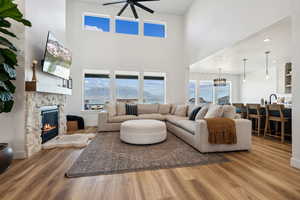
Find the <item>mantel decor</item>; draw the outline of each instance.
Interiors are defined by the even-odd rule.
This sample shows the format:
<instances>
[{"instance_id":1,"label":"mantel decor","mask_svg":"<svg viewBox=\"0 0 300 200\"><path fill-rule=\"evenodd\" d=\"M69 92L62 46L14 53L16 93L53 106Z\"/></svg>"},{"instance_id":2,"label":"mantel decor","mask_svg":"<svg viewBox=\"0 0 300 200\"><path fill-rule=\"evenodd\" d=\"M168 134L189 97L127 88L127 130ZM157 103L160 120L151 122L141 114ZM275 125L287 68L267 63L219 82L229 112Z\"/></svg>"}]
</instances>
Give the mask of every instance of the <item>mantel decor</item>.
<instances>
[{"instance_id":1,"label":"mantel decor","mask_svg":"<svg viewBox=\"0 0 300 200\"><path fill-rule=\"evenodd\" d=\"M13 107L14 103L14 98L13 94L15 93L16 88L12 81L16 79L16 69L15 69L18 65L17 54L18 50L10 40L12 38L18 38L10 29L11 25L11 20L21 23L25 26L31 26L31 23L23 18L23 14L20 11L15 3L11 0L2 0L0 3L0 30L1 34L0 39L0 113L6 113L11 111Z\"/></svg>"}]
</instances>

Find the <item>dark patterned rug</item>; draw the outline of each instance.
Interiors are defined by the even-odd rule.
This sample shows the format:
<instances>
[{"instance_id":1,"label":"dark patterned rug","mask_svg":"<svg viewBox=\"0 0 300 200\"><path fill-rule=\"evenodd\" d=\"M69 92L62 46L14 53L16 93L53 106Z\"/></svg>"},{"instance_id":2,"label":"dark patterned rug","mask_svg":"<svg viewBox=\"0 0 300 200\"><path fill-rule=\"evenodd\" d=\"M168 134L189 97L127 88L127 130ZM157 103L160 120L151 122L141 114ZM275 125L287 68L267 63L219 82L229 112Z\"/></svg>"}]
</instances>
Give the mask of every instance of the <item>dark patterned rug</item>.
<instances>
[{"instance_id":1,"label":"dark patterned rug","mask_svg":"<svg viewBox=\"0 0 300 200\"><path fill-rule=\"evenodd\" d=\"M66 174L66 177L73 178L78 177L113 174L132 172L147 170L151 170L191 166L225 162L230 161L221 154L210 153L208 154L202 154L172 134L168 133L168 139L164 142L159 144L142 146L138 145L131 145L121 142L119 138L119 133L99 133L81 154Z\"/></svg>"}]
</instances>

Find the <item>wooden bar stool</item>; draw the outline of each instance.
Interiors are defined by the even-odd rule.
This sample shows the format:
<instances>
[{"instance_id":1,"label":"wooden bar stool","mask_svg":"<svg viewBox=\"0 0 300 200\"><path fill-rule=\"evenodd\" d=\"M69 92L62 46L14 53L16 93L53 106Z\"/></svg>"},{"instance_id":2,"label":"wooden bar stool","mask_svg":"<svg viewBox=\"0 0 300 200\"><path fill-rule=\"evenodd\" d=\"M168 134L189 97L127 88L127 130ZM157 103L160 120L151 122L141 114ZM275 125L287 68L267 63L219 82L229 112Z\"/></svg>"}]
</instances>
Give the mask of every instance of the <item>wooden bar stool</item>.
<instances>
[{"instance_id":1,"label":"wooden bar stool","mask_svg":"<svg viewBox=\"0 0 300 200\"><path fill-rule=\"evenodd\" d=\"M262 120L264 116L262 115L261 114L261 108L260 104L248 104L246 105L247 111L247 117L249 120L253 120L255 121L254 128L252 131L253 133L257 133L258 136L260 136L261 129ZM254 112L251 112L252 111Z\"/></svg>"},{"instance_id":2,"label":"wooden bar stool","mask_svg":"<svg viewBox=\"0 0 300 200\"><path fill-rule=\"evenodd\" d=\"M241 115L241 118L245 118L243 119L247 118L247 114L245 105L241 103L233 103L232 105L235 107L240 110L240 112L236 112Z\"/></svg>"},{"instance_id":3,"label":"wooden bar stool","mask_svg":"<svg viewBox=\"0 0 300 200\"><path fill-rule=\"evenodd\" d=\"M273 105L267 105L266 108L266 122L265 126L264 137L267 136L275 137L276 138L280 138L282 143L284 143L285 139L286 134L287 135L291 136L291 134L289 134L285 133L285 123L287 123L289 119L290 118L285 117L284 114L284 105L281 105L275 104ZM272 134L272 132L270 122L273 121L276 123L275 134ZM278 112L279 114L279 116L273 116L275 115L271 113L274 112ZM280 132L278 132L278 125L280 122L281 128ZM269 130L270 132L267 131Z\"/></svg>"}]
</instances>

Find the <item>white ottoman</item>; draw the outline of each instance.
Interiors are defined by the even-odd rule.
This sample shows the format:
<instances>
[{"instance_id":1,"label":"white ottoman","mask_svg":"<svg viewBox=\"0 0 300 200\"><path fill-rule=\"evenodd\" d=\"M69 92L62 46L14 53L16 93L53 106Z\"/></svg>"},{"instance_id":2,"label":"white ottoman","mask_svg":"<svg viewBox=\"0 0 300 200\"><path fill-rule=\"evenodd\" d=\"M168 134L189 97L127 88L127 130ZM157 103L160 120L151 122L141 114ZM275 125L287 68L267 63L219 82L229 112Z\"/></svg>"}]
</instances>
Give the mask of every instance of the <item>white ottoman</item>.
<instances>
[{"instance_id":1,"label":"white ottoman","mask_svg":"<svg viewBox=\"0 0 300 200\"><path fill-rule=\"evenodd\" d=\"M127 121L121 124L120 137L121 140L127 143L132 144L137 144L141 145L148 144L153 144L161 142L167 139L167 130L166 125L164 122L155 120L130 120L132 121Z\"/></svg>"}]
</instances>

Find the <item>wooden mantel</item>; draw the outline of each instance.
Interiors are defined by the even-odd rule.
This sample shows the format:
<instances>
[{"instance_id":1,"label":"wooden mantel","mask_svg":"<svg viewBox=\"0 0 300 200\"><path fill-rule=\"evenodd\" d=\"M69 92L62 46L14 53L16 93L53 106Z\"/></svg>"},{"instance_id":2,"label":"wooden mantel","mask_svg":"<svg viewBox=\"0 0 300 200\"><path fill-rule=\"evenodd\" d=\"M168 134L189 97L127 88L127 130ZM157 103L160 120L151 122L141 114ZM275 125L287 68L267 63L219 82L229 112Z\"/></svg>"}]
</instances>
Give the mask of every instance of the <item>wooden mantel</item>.
<instances>
[{"instance_id":1,"label":"wooden mantel","mask_svg":"<svg viewBox=\"0 0 300 200\"><path fill-rule=\"evenodd\" d=\"M59 94L68 95L72 95L72 89L66 88L67 87L55 86L51 86L53 85L39 83L38 81L26 81L25 84L25 91L30 92L37 92L46 93Z\"/></svg>"}]
</instances>

